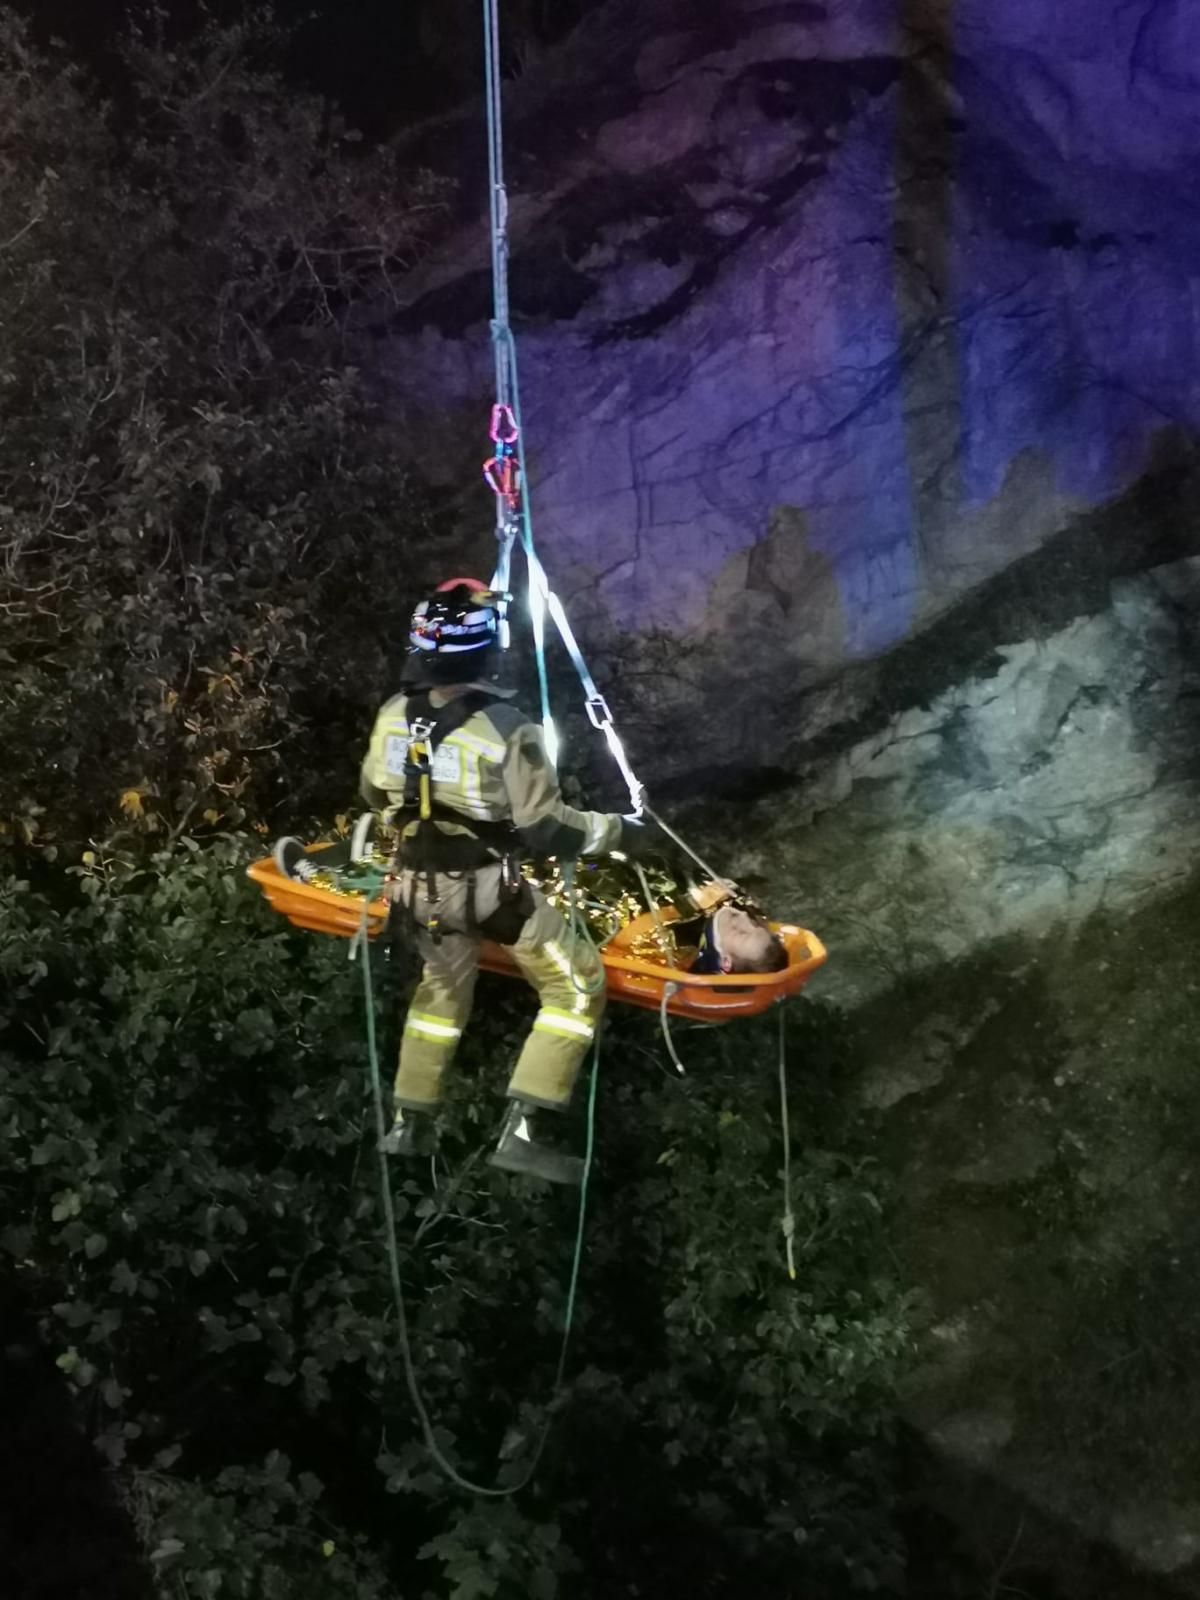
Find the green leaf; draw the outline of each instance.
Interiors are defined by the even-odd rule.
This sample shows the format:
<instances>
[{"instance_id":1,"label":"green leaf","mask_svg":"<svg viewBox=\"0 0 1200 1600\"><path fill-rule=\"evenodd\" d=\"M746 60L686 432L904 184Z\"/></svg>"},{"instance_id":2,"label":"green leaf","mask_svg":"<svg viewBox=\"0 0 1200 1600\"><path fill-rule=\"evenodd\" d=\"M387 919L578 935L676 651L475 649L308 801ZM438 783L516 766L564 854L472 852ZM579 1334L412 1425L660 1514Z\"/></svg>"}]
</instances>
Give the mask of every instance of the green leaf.
<instances>
[{"instance_id":1,"label":"green leaf","mask_svg":"<svg viewBox=\"0 0 1200 1600\"><path fill-rule=\"evenodd\" d=\"M116 1265L112 1273L110 1281L113 1291L121 1294L132 1295L136 1293L139 1285L139 1277L130 1266L127 1260L121 1259Z\"/></svg>"},{"instance_id":2,"label":"green leaf","mask_svg":"<svg viewBox=\"0 0 1200 1600\"><path fill-rule=\"evenodd\" d=\"M58 1223L64 1222L79 1215L81 1208L81 1200L79 1194L73 1190L60 1191L52 1197L53 1203L51 1214L51 1221Z\"/></svg>"}]
</instances>

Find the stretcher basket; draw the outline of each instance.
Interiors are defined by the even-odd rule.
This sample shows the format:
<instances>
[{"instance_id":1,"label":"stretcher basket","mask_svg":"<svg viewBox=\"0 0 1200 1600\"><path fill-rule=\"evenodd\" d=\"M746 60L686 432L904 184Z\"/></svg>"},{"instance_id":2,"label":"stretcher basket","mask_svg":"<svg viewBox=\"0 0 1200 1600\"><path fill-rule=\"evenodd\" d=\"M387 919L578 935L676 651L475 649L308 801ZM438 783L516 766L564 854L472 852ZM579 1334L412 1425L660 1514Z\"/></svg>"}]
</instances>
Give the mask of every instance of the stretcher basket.
<instances>
[{"instance_id":1,"label":"stretcher basket","mask_svg":"<svg viewBox=\"0 0 1200 1600\"><path fill-rule=\"evenodd\" d=\"M828 957L824 947L814 934L791 925L771 923L772 930L783 940L789 956L788 967L777 972L757 974L696 974L634 956L630 951L656 927L654 913L646 912L627 923L601 950L609 1000L658 1011L666 994L666 1009L670 1015L711 1023L720 1023L760 1013L776 1003L795 995ZM485 970L504 975L520 975L509 949L483 941L479 963ZM674 906L661 907L657 917L667 924L679 916Z\"/></svg>"},{"instance_id":2,"label":"stretcher basket","mask_svg":"<svg viewBox=\"0 0 1200 1600\"><path fill-rule=\"evenodd\" d=\"M655 927L654 913L647 912L627 923L601 950L609 1000L659 1011L666 995L666 1011L673 1016L715 1024L757 1014L798 993L827 959L827 951L815 934L791 924L770 923L788 950L788 967L774 973L696 974L641 959L630 952ZM282 874L271 857L249 866L248 877L259 886L272 908L301 929L351 938L363 928L363 896L358 892L299 883ZM522 976L508 948L483 939L479 966L501 976ZM386 928L389 906L383 895L369 901L366 910L366 935L375 939ZM677 909L666 905L657 914L664 924L678 918Z\"/></svg>"}]
</instances>

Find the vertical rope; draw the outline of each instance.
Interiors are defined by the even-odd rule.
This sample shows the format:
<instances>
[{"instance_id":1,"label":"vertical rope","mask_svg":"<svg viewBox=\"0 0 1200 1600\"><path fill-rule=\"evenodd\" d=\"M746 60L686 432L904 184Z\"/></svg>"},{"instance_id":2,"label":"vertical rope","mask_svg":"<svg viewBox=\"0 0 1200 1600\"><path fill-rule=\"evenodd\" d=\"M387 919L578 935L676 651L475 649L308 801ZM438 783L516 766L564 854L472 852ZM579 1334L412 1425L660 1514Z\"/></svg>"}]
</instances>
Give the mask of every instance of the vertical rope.
<instances>
[{"instance_id":1,"label":"vertical rope","mask_svg":"<svg viewBox=\"0 0 1200 1600\"><path fill-rule=\"evenodd\" d=\"M785 1013L781 1004L778 1015L779 1040L778 1045L778 1068L783 1146L783 1174L784 1208L781 1225L785 1243L789 1279L796 1281L794 1250L795 1219L792 1207L790 1130L786 1052Z\"/></svg>"},{"instance_id":2,"label":"vertical rope","mask_svg":"<svg viewBox=\"0 0 1200 1600\"><path fill-rule=\"evenodd\" d=\"M556 744L550 710L548 678L545 660L544 633L547 604L547 585L535 551L523 419L515 343L511 330L507 325L497 337L501 339L507 352L507 366L511 384L511 407L519 430L516 445L521 487L519 532L526 559L529 588L529 603L533 625L535 653L543 725L548 735L548 744Z\"/></svg>"},{"instance_id":3,"label":"vertical rope","mask_svg":"<svg viewBox=\"0 0 1200 1600\"><path fill-rule=\"evenodd\" d=\"M413 1353L402 1280L396 1220L388 1156L385 1151L386 1125L382 1080L378 1052L368 924L369 896L364 895L362 923L352 943L352 957L361 949L368 1061L375 1122L380 1201L385 1223L384 1238L392 1293L398 1321L398 1334L407 1387L429 1455L450 1482L465 1492L499 1500L517 1494L531 1481L542 1459L553 1418L548 1415L529 1465L518 1480L505 1488L480 1485L462 1475L441 1450L420 1386ZM595 1139L595 1110L600 1061L600 1039L597 1035L593 1054L588 1095L586 1147L575 1242L560 1350L551 1400L561 1395L571 1338L583 1253L587 1202Z\"/></svg>"},{"instance_id":4,"label":"vertical rope","mask_svg":"<svg viewBox=\"0 0 1200 1600\"><path fill-rule=\"evenodd\" d=\"M600 949L593 937L582 906L576 876L576 861L568 860L561 864L561 874L566 900L564 915L567 925L566 957L571 973L572 984L576 993L591 998L607 988L607 975ZM597 972L593 981L582 978L576 967L575 956L580 946L591 951L596 960Z\"/></svg>"},{"instance_id":5,"label":"vertical rope","mask_svg":"<svg viewBox=\"0 0 1200 1600\"><path fill-rule=\"evenodd\" d=\"M670 1029L669 1002L679 990L679 985L673 982L667 982L664 986L660 1002L659 1011L660 1029L667 1053L678 1076L682 1078L687 1076L686 1068L680 1058L674 1044Z\"/></svg>"},{"instance_id":6,"label":"vertical rope","mask_svg":"<svg viewBox=\"0 0 1200 1600\"><path fill-rule=\"evenodd\" d=\"M493 313L491 328L495 374L495 403L508 406L512 398L511 363L514 356L509 327L508 244L508 201L504 175L503 129L498 7L497 0L483 0L483 26L485 65L489 177L489 223L493 292ZM503 496L496 496L496 534L499 550L492 586L506 593L510 589L512 553L518 525ZM506 602L500 603L501 647L508 649L510 635Z\"/></svg>"},{"instance_id":7,"label":"vertical rope","mask_svg":"<svg viewBox=\"0 0 1200 1600\"><path fill-rule=\"evenodd\" d=\"M500 62L498 0L483 0L483 17L488 138L490 220L493 282L493 315L492 332L495 364L496 402L509 405L511 398L510 367L511 347L506 337L509 327L508 253L508 202L504 174L502 92Z\"/></svg>"}]
</instances>

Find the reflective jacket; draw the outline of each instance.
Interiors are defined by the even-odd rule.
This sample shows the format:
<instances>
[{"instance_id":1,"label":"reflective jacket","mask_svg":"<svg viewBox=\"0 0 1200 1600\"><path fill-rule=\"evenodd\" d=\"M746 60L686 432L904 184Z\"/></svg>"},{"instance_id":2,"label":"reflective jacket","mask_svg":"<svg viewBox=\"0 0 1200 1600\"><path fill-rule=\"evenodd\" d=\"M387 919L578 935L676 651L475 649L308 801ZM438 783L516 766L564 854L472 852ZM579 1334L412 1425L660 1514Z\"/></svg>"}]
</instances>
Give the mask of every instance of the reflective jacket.
<instances>
[{"instance_id":1,"label":"reflective jacket","mask_svg":"<svg viewBox=\"0 0 1200 1600\"><path fill-rule=\"evenodd\" d=\"M623 824L620 815L578 810L565 803L539 727L506 699L509 693L486 684L466 684L435 693L434 713L452 697L468 693L487 694L488 702L439 743L434 730L435 747L430 769L439 829L451 834L469 833L472 819L485 824L510 823L520 838L513 843L525 854L571 858L605 853L619 846ZM378 809L403 807L406 789L406 766L410 735L407 706L413 695L401 694L388 701L378 713L361 774L361 792L369 804Z\"/></svg>"}]
</instances>

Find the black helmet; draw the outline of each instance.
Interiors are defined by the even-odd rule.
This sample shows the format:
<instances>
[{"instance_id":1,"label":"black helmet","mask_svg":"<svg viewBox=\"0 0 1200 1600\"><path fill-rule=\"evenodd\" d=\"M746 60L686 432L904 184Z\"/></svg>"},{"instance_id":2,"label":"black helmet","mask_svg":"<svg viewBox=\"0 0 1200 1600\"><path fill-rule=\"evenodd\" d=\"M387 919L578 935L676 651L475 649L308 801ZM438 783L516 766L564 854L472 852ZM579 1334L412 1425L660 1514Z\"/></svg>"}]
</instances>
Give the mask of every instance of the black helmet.
<instances>
[{"instance_id":1,"label":"black helmet","mask_svg":"<svg viewBox=\"0 0 1200 1600\"><path fill-rule=\"evenodd\" d=\"M481 671L499 637L499 603L504 597L491 590L480 580L468 577L454 577L439 585L432 595L418 604L412 616L409 638L412 651L431 675L441 679L468 678Z\"/></svg>"}]
</instances>

